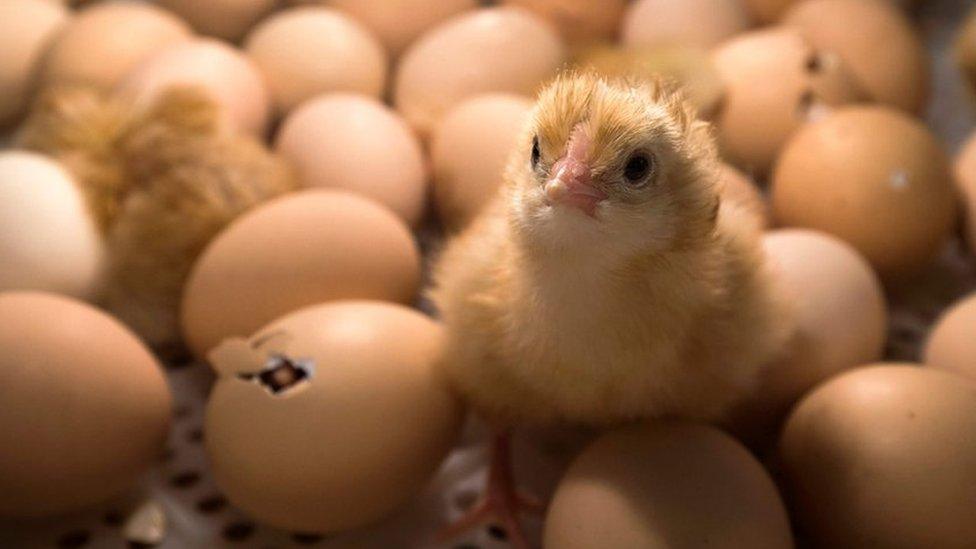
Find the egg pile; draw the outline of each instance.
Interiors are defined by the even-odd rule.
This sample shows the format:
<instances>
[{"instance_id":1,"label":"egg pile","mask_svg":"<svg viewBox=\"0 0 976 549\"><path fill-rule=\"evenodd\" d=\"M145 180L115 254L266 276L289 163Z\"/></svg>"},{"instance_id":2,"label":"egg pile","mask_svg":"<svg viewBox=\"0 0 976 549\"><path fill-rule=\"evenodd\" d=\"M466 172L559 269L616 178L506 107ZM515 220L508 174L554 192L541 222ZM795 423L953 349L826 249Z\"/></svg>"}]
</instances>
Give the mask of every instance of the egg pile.
<instances>
[{"instance_id":1,"label":"egg pile","mask_svg":"<svg viewBox=\"0 0 976 549\"><path fill-rule=\"evenodd\" d=\"M82 86L140 110L172 90L190 86L218 108L217 132L255 139L287 164L301 188L250 206L191 256L177 316L182 348L213 375L203 432L213 478L232 504L256 520L287 531L328 534L379 524L412 504L458 441L466 410L437 367L443 338L436 316L422 312L429 249L462 230L494 201L538 88L565 67L640 78L667 77L681 84L699 116L712 122L722 158L718 170L723 199L748 207L766 229L763 245L777 289L790 298L795 320L788 348L722 425L708 426L674 419L624 426L600 434L571 462L551 497L540 537L544 548L976 547L976 522L968 515L976 498L976 294L944 296L922 349L907 357L886 352L893 307L904 295L921 292L948 255L966 265L965 287L976 291L976 133L951 157L948 144L921 117L933 94L932 71L913 3L890 0L288 0L123 0L109 1L3 0L0 4L0 131L15 143L36 99L51 90ZM173 398L151 340L104 312L114 259L98 213L75 166L26 147L0 150L0 519L55 519L125 495L158 462L168 433ZM976 10L954 42L955 85L976 95ZM84 143L84 127L69 136Z\"/></svg>"}]
</instances>

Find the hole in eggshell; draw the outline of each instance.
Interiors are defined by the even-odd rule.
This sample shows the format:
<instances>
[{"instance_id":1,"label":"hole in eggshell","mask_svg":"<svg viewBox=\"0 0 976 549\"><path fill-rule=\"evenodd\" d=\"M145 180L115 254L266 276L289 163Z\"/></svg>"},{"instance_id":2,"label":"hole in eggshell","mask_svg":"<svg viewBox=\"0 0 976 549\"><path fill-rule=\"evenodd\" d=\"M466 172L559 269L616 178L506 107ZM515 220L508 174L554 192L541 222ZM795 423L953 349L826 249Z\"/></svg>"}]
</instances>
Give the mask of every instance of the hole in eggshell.
<instances>
[{"instance_id":1,"label":"hole in eggshell","mask_svg":"<svg viewBox=\"0 0 976 549\"><path fill-rule=\"evenodd\" d=\"M283 396L296 388L308 382L314 374L314 365L310 359L293 359L279 354L275 354L270 356L262 369L255 373L242 373L237 375L238 379L255 383L261 386L270 394L276 396Z\"/></svg>"}]
</instances>

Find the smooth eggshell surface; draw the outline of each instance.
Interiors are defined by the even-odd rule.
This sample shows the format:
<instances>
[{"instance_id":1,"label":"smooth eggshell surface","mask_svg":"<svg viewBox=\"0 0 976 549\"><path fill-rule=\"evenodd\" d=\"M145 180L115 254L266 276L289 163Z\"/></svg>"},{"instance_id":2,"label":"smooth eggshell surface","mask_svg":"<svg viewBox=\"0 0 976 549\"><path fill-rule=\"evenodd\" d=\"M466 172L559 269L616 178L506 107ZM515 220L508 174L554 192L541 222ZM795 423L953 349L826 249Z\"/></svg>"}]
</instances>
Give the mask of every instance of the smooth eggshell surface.
<instances>
[{"instance_id":1,"label":"smooth eggshell surface","mask_svg":"<svg viewBox=\"0 0 976 549\"><path fill-rule=\"evenodd\" d=\"M614 40L618 35L621 22L628 0L503 0L504 4L523 7L545 18L555 26L568 44L575 46Z\"/></svg>"},{"instance_id":2,"label":"smooth eggshell surface","mask_svg":"<svg viewBox=\"0 0 976 549\"><path fill-rule=\"evenodd\" d=\"M954 304L944 312L931 329L923 351L925 365L952 371L976 380L976 294L971 294Z\"/></svg>"},{"instance_id":3,"label":"smooth eggshell surface","mask_svg":"<svg viewBox=\"0 0 976 549\"><path fill-rule=\"evenodd\" d=\"M964 212L965 237L971 250L976 254L976 133L966 141L954 162L954 179L959 197L961 200Z\"/></svg>"},{"instance_id":4,"label":"smooth eggshell surface","mask_svg":"<svg viewBox=\"0 0 976 549\"><path fill-rule=\"evenodd\" d=\"M636 46L683 45L710 48L743 31L750 25L749 17L737 0L638 0L630 5L625 15L622 30L622 43L630 47Z\"/></svg>"},{"instance_id":5,"label":"smooth eggshell surface","mask_svg":"<svg viewBox=\"0 0 976 549\"><path fill-rule=\"evenodd\" d=\"M107 314L74 300L43 293L0 292L0 403L0 501L0 516L8 518L41 517L75 511L113 497L132 487L140 475L160 459L167 436L171 412L171 398L162 369L144 345L127 329Z\"/></svg>"},{"instance_id":6,"label":"smooth eggshell surface","mask_svg":"<svg viewBox=\"0 0 976 549\"><path fill-rule=\"evenodd\" d=\"M69 18L67 8L49 0L3 0L0 4L0 126L11 122L26 108L40 71L43 56L60 29Z\"/></svg>"},{"instance_id":7,"label":"smooth eggshell surface","mask_svg":"<svg viewBox=\"0 0 976 549\"><path fill-rule=\"evenodd\" d=\"M380 520L417 493L450 450L461 424L462 408L434 367L441 348L441 327L422 314L398 305L351 301L306 308L276 321L253 335L250 347L260 360L288 359L312 370L308 379L275 394L256 381L225 373L216 383L206 411L206 445L217 483L231 502L259 520L288 530L323 533L348 529ZM217 365L224 372L239 371L239 364Z\"/></svg>"},{"instance_id":8,"label":"smooth eggshell surface","mask_svg":"<svg viewBox=\"0 0 976 549\"><path fill-rule=\"evenodd\" d=\"M414 299L420 280L420 259L418 250L408 229L392 212L370 200L343 191L309 190L284 196L261 205L235 221L212 241L193 268L185 288L182 306L182 326L185 339L198 358L202 357L224 338L235 336L247 336L266 323L299 308L336 299L376 299L407 303Z\"/></svg>"},{"instance_id":9,"label":"smooth eggshell surface","mask_svg":"<svg viewBox=\"0 0 976 549\"><path fill-rule=\"evenodd\" d=\"M727 435L711 427L689 423L659 422L618 429L597 439L573 463L560 483L549 507L545 523L544 546L548 549L649 549L696 548L787 549L794 547L788 518L774 484L762 467L744 448Z\"/></svg>"},{"instance_id":10,"label":"smooth eggshell surface","mask_svg":"<svg viewBox=\"0 0 976 549\"><path fill-rule=\"evenodd\" d=\"M279 0L155 0L161 5L171 10L187 21L197 30L203 34L231 41L238 41L256 23L277 7Z\"/></svg>"},{"instance_id":11,"label":"smooth eggshell surface","mask_svg":"<svg viewBox=\"0 0 976 549\"><path fill-rule=\"evenodd\" d=\"M346 12L371 30L385 46L390 56L396 58L416 39L430 28L455 15L479 6L478 0L385 0L381 2L372 2L360 0L328 0L328 6Z\"/></svg>"}]
</instances>

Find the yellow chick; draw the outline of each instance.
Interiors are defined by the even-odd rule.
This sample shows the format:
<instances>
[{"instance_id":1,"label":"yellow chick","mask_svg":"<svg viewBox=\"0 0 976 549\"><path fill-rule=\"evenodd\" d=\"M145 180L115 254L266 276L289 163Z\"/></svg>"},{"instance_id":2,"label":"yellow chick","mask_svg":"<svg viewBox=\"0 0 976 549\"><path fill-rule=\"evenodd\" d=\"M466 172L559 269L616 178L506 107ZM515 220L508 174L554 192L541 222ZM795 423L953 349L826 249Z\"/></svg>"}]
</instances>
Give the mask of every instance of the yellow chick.
<instances>
[{"instance_id":1,"label":"yellow chick","mask_svg":"<svg viewBox=\"0 0 976 549\"><path fill-rule=\"evenodd\" d=\"M450 535L492 517L499 519L516 545L528 545L518 526L517 511L529 503L512 489L504 431L514 423L570 422L597 426L641 418L670 416L716 421L751 388L761 367L772 360L789 338L788 308L773 290L764 263L757 217L731 202L720 203L718 160L710 129L676 91L660 84L611 80L589 73L567 73L543 89L506 172L504 189L495 204L446 247L435 269L434 299L446 328L445 371L468 403L502 433L496 441L485 500L445 535Z\"/></svg>"}]
</instances>

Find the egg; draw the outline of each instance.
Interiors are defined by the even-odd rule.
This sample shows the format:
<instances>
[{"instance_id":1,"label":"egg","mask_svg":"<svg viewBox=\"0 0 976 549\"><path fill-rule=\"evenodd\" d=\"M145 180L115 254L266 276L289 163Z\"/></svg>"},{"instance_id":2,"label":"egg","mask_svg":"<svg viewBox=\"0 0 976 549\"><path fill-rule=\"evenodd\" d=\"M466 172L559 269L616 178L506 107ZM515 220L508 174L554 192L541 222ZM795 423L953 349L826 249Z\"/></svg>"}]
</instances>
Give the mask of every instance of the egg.
<instances>
[{"instance_id":1,"label":"egg","mask_svg":"<svg viewBox=\"0 0 976 549\"><path fill-rule=\"evenodd\" d=\"M373 523L405 504L420 490L453 445L462 422L462 408L435 367L442 343L441 327L422 314L398 305L364 301L345 301L303 309L275 321L255 333L251 340L231 339L214 350L212 362L220 374L207 404L205 425L206 445L216 482L231 502L258 520L280 528L304 532L328 533Z\"/></svg>"},{"instance_id":2,"label":"egg","mask_svg":"<svg viewBox=\"0 0 976 549\"><path fill-rule=\"evenodd\" d=\"M576 46L614 40L617 36L621 21L627 4L627 0L503 0L504 4L522 7L545 18L555 26L568 44Z\"/></svg>"},{"instance_id":3,"label":"egg","mask_svg":"<svg viewBox=\"0 0 976 549\"><path fill-rule=\"evenodd\" d=\"M961 200L964 212L964 224L965 238L968 242L970 250L976 255L976 134L973 134L965 143L955 159L954 166L954 182L956 186L958 196Z\"/></svg>"},{"instance_id":4,"label":"egg","mask_svg":"<svg viewBox=\"0 0 976 549\"><path fill-rule=\"evenodd\" d=\"M415 42L403 55L396 70L393 97L395 106L420 134L426 137L446 111L465 98L487 92L507 92L531 96L543 82L554 75L565 57L564 45L554 28L545 21L523 9L511 6L482 9L456 16L433 28Z\"/></svg>"},{"instance_id":5,"label":"egg","mask_svg":"<svg viewBox=\"0 0 976 549\"><path fill-rule=\"evenodd\" d=\"M203 34L231 41L235 41L243 37L252 26L275 9L280 0L154 0L159 4L172 11L188 22L197 30Z\"/></svg>"},{"instance_id":6,"label":"egg","mask_svg":"<svg viewBox=\"0 0 976 549\"><path fill-rule=\"evenodd\" d=\"M776 22L791 5L795 3L795 0L743 0L744 5L757 21L766 24Z\"/></svg>"},{"instance_id":7,"label":"egg","mask_svg":"<svg viewBox=\"0 0 976 549\"><path fill-rule=\"evenodd\" d=\"M772 177L772 201L774 217L783 225L818 229L835 235L853 244L882 274L896 276L912 273L925 266L942 248L955 226L957 207L948 161L937 138L920 122L897 110L880 106L842 108L819 122L805 126L785 146Z\"/></svg>"},{"instance_id":8,"label":"egg","mask_svg":"<svg viewBox=\"0 0 976 549\"><path fill-rule=\"evenodd\" d=\"M763 369L756 387L732 416L733 430L750 443L761 446L767 443L792 405L815 385L843 371L881 358L885 346L887 325L887 304L880 282L865 259L849 245L826 234L808 230L782 229L765 234L763 245L773 281L781 298L792 304L790 313L793 335L781 358Z\"/></svg>"},{"instance_id":9,"label":"egg","mask_svg":"<svg viewBox=\"0 0 976 549\"><path fill-rule=\"evenodd\" d=\"M308 99L323 93L341 91L380 97L385 88L387 64L386 55L381 45L366 29L339 11L321 7L300 7L286 10L263 21L247 37L245 51L261 71L269 87L274 102L279 112L286 113Z\"/></svg>"},{"instance_id":10,"label":"egg","mask_svg":"<svg viewBox=\"0 0 976 549\"><path fill-rule=\"evenodd\" d=\"M879 102L911 112L920 112L928 100L929 70L927 53L906 16L888 2L881 0L807 0L798 3L783 16L783 23L798 28L818 49L835 52L849 67L869 96Z\"/></svg>"},{"instance_id":11,"label":"egg","mask_svg":"<svg viewBox=\"0 0 976 549\"><path fill-rule=\"evenodd\" d=\"M769 207L764 196L754 181L745 174L732 166L721 162L719 168L719 186L721 190L723 199L735 203L753 213L759 218L764 229L770 225Z\"/></svg>"},{"instance_id":12,"label":"egg","mask_svg":"<svg viewBox=\"0 0 976 549\"><path fill-rule=\"evenodd\" d=\"M161 366L137 338L116 320L89 305L64 297L35 292L0 292L0 402L0 447L0 518L32 518L72 512L117 496L130 488L162 454L171 416L171 399Z\"/></svg>"},{"instance_id":13,"label":"egg","mask_svg":"<svg viewBox=\"0 0 976 549\"><path fill-rule=\"evenodd\" d=\"M329 6L347 13L356 19L372 31L382 43L391 57L396 58L417 38L430 28L451 17L468 10L476 8L479 4L478 0L386 0L382 2L365 2L361 0L328 0Z\"/></svg>"},{"instance_id":14,"label":"egg","mask_svg":"<svg viewBox=\"0 0 976 549\"><path fill-rule=\"evenodd\" d=\"M275 150L295 166L305 186L338 188L356 192L369 197L389 207L409 225L416 225L423 215L426 195L426 166L421 145L404 120L395 112L374 99L351 94L328 94L303 104L284 121L275 140Z\"/></svg>"},{"instance_id":15,"label":"egg","mask_svg":"<svg viewBox=\"0 0 976 549\"><path fill-rule=\"evenodd\" d=\"M503 173L521 132L529 117L533 104L527 97L508 94L483 94L464 101L449 111L435 129L431 142L431 159L433 171L433 191L437 209L444 224L455 230L463 228L497 195L503 180Z\"/></svg>"},{"instance_id":16,"label":"egg","mask_svg":"<svg viewBox=\"0 0 976 549\"><path fill-rule=\"evenodd\" d=\"M105 255L105 243L84 197L71 176L56 162L42 155L26 151L8 150L0 153L0 290L43 290L89 299L95 298L103 286Z\"/></svg>"},{"instance_id":17,"label":"egg","mask_svg":"<svg viewBox=\"0 0 976 549\"><path fill-rule=\"evenodd\" d=\"M549 549L578 549L709 548L713 547L758 549L793 548L788 518L773 481L749 452L730 437L715 428L691 423L663 421L622 428L601 436L578 456L560 482L550 505L544 527L544 548Z\"/></svg>"},{"instance_id":18,"label":"egg","mask_svg":"<svg viewBox=\"0 0 976 549\"><path fill-rule=\"evenodd\" d=\"M191 32L188 25L170 13L151 4L131 1L121 1L94 5L80 10L56 38L45 59L43 71L44 85L80 84L93 86L110 92L139 64L167 46L189 39Z\"/></svg>"},{"instance_id":19,"label":"egg","mask_svg":"<svg viewBox=\"0 0 976 549\"><path fill-rule=\"evenodd\" d=\"M347 192L327 190L309 190L290 194L260 205L236 220L210 243L192 269L184 290L181 309L182 329L185 340L197 357L204 357L211 348L227 337L247 335L276 318L299 308L336 299L375 299L406 303L414 299L420 280L420 259L418 250L408 229L391 211L372 201Z\"/></svg>"},{"instance_id":20,"label":"egg","mask_svg":"<svg viewBox=\"0 0 976 549\"><path fill-rule=\"evenodd\" d=\"M932 327L924 347L924 361L926 365L955 372L970 377L976 378L976 292L962 299L948 308Z\"/></svg>"},{"instance_id":21,"label":"egg","mask_svg":"<svg viewBox=\"0 0 976 549\"><path fill-rule=\"evenodd\" d=\"M831 380L806 397L796 408L786 425L780 445L779 457L793 517L815 547L850 548L878 547L893 548L970 548L976 546L976 523L972 519L969 503L976 500L976 385L950 373L907 365L888 364L857 369Z\"/></svg>"},{"instance_id":22,"label":"egg","mask_svg":"<svg viewBox=\"0 0 976 549\"><path fill-rule=\"evenodd\" d=\"M726 88L725 99L715 119L719 144L724 158L741 168L761 174L767 173L784 144L793 133L807 122L821 117L832 108L862 99L863 93L844 63L834 54L816 49L795 30L777 27L743 34L724 43L713 52L713 61Z\"/></svg>"},{"instance_id":23,"label":"egg","mask_svg":"<svg viewBox=\"0 0 976 549\"><path fill-rule=\"evenodd\" d=\"M266 130L270 115L270 97L260 72L245 55L229 45L215 39L199 39L179 43L163 49L136 67L120 84L117 93L122 99L148 105L164 90L174 86L195 86L206 90L221 107L226 127L261 136Z\"/></svg>"},{"instance_id":24,"label":"egg","mask_svg":"<svg viewBox=\"0 0 976 549\"><path fill-rule=\"evenodd\" d=\"M11 123L22 113L31 97L40 69L41 60L57 33L69 18L67 8L48 0L3 0L0 4L0 125Z\"/></svg>"},{"instance_id":25,"label":"egg","mask_svg":"<svg viewBox=\"0 0 976 549\"><path fill-rule=\"evenodd\" d=\"M647 46L675 44L710 48L747 29L749 25L748 15L737 0L638 0L630 4L625 15L622 28L622 43L627 46Z\"/></svg>"},{"instance_id":26,"label":"egg","mask_svg":"<svg viewBox=\"0 0 976 549\"><path fill-rule=\"evenodd\" d=\"M969 87L971 93L976 90L976 8L971 8L955 37L953 51L956 63L958 66Z\"/></svg>"}]
</instances>

